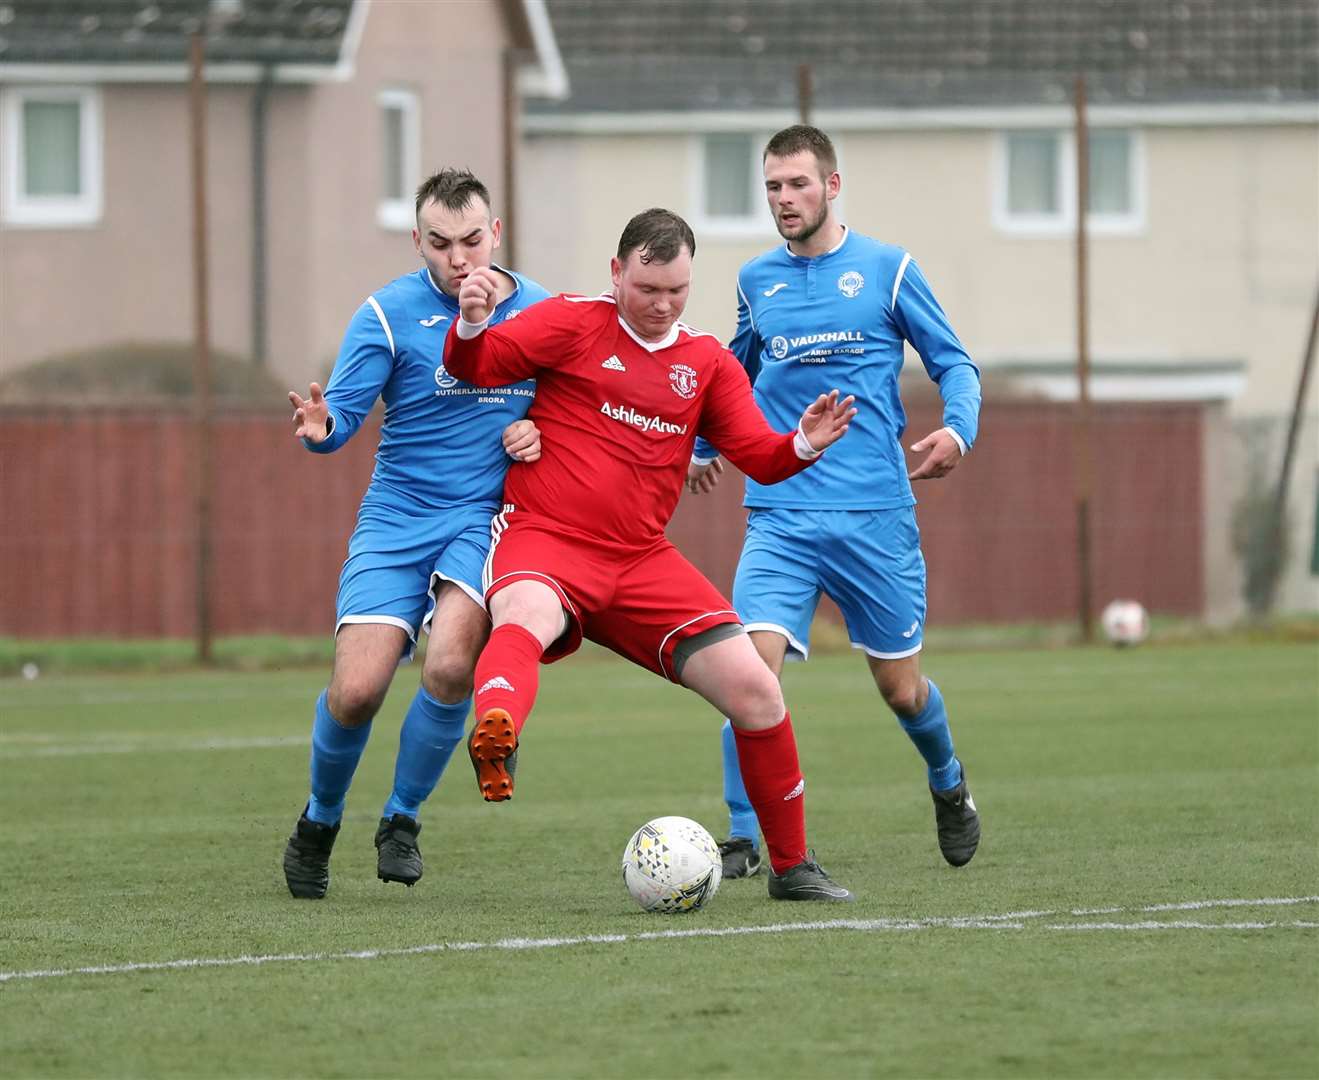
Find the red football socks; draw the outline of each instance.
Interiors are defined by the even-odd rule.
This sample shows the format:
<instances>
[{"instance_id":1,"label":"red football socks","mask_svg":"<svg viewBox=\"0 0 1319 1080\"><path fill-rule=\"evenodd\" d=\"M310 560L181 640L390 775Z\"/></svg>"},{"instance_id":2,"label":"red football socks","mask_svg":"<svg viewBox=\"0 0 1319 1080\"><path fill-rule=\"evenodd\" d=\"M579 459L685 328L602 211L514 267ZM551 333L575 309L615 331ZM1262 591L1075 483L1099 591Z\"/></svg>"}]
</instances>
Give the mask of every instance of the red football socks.
<instances>
[{"instance_id":1,"label":"red football socks","mask_svg":"<svg viewBox=\"0 0 1319 1080\"><path fill-rule=\"evenodd\" d=\"M790 716L786 712L782 722L770 729L753 731L733 727L742 777L751 803L757 814L774 873L780 874L805 859L807 851L804 806L804 786Z\"/></svg>"},{"instance_id":2,"label":"red football socks","mask_svg":"<svg viewBox=\"0 0 1319 1080\"><path fill-rule=\"evenodd\" d=\"M506 624L494 629L478 660L475 671L475 715L479 720L490 708L500 708L509 713L516 731L520 732L534 704L538 688L539 664L544 648L534 634L519 625Z\"/></svg>"}]
</instances>

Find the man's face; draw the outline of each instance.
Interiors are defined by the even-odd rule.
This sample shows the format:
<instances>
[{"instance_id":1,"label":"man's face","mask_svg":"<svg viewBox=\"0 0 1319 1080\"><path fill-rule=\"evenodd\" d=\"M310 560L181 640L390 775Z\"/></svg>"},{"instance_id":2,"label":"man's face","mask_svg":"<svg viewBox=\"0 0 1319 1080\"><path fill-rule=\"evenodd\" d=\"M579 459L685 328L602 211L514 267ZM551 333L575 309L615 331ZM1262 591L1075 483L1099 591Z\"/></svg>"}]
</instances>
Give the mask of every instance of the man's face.
<instances>
[{"instance_id":1,"label":"man's face","mask_svg":"<svg viewBox=\"0 0 1319 1080\"><path fill-rule=\"evenodd\" d=\"M830 218L833 200L839 192L840 178L836 171L822 178L817 158L808 150L785 157L766 156L763 168L768 203L780 235L786 240L804 242L813 237Z\"/></svg>"},{"instance_id":2,"label":"man's face","mask_svg":"<svg viewBox=\"0 0 1319 1080\"><path fill-rule=\"evenodd\" d=\"M654 262L646 263L641 260L641 251L633 250L621 264L617 257L612 259L611 266L614 294L620 314L642 340L653 342L662 340L681 316L687 302L692 272L692 254L685 245L673 260L667 263Z\"/></svg>"},{"instance_id":3,"label":"man's face","mask_svg":"<svg viewBox=\"0 0 1319 1080\"><path fill-rule=\"evenodd\" d=\"M490 266L494 252L499 246L502 225L498 218L492 219L485 203L474 197L460 211L454 211L431 199L417 213L417 226L413 231L414 245L427 266L436 285L449 296L456 298L463 281L473 269Z\"/></svg>"}]
</instances>

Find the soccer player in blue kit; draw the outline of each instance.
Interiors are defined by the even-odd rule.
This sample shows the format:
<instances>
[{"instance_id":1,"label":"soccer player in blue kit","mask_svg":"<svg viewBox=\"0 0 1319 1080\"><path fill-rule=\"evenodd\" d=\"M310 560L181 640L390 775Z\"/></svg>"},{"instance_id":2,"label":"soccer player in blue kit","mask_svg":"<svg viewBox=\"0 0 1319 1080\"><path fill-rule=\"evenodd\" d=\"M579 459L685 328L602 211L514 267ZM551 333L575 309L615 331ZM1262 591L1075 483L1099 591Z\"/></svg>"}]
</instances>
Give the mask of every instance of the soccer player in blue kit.
<instances>
[{"instance_id":1,"label":"soccer player in blue kit","mask_svg":"<svg viewBox=\"0 0 1319 1080\"><path fill-rule=\"evenodd\" d=\"M981 839L979 817L954 748L943 698L935 683L922 676L919 661L926 612L925 573L910 481L946 476L975 442L981 394L979 375L909 252L852 232L835 217L833 203L841 187L834 147L824 131L798 124L773 135L763 154L763 170L769 207L785 244L748 262L738 275L738 326L730 348L748 369L757 401L777 429L794 422L796 403L836 386L857 397L851 435L811 469L769 488L747 479L748 527L733 589L733 604L762 657L777 676L787 656L807 658L810 625L822 592L839 604L853 647L863 650L878 690L926 763L940 850L950 865L966 865ZM724 794L730 810L730 836L721 845L725 878L752 876L760 868L757 819L746 796L730 726L724 723ZM914 347L944 401L944 426L911 446L923 458L909 474L900 442L907 423L898 384L904 359L904 340ZM698 441L687 478L691 492L708 491L718 479L717 449Z\"/></svg>"},{"instance_id":2,"label":"soccer player in blue kit","mask_svg":"<svg viewBox=\"0 0 1319 1080\"><path fill-rule=\"evenodd\" d=\"M349 324L328 386L311 385L308 399L291 391L296 435L312 453L333 453L353 436L379 397L384 399L385 415L373 475L361 505L338 587L333 676L315 704L310 767L310 797L285 848L282 868L294 897L320 899L329 887L329 861L351 780L400 659L412 656L420 630L430 633L420 684L403 720L393 786L375 836L378 878L412 885L422 876L418 815L461 738L471 700L473 666L490 631L480 576L490 543L490 520L499 507L505 474L511 460L532 461L539 457L539 433L525 417L535 390L531 381L493 389L476 388L449 375L442 364L445 335L459 312L456 296L470 271L492 266L499 284L494 322L510 318L548 295L540 285L492 263L503 224L492 215L488 190L470 171L446 169L428 178L417 190L414 245L424 265L369 295Z\"/></svg>"}]
</instances>

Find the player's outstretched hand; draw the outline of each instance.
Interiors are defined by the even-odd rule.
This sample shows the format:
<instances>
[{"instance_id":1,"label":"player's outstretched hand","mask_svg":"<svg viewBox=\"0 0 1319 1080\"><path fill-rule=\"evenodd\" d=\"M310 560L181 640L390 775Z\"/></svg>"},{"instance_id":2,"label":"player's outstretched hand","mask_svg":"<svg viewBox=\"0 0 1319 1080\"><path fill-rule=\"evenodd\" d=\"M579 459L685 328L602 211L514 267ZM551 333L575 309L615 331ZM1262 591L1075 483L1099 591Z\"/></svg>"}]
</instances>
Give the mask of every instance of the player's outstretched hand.
<instances>
[{"instance_id":1,"label":"player's outstretched hand","mask_svg":"<svg viewBox=\"0 0 1319 1080\"><path fill-rule=\"evenodd\" d=\"M701 494L708 493L716 487L723 473L723 465L721 459L716 458L706 464L699 464L693 461L689 465L687 476L687 489L694 494Z\"/></svg>"},{"instance_id":2,"label":"player's outstretched hand","mask_svg":"<svg viewBox=\"0 0 1319 1080\"><path fill-rule=\"evenodd\" d=\"M910 472L908 478L912 481L944 477L957 465L961 458L961 448L946 428L940 428L912 445L911 450L915 453L929 452L925 458Z\"/></svg>"},{"instance_id":3,"label":"player's outstretched hand","mask_svg":"<svg viewBox=\"0 0 1319 1080\"><path fill-rule=\"evenodd\" d=\"M541 441L540 432L532 420L523 418L508 425L503 431L503 445L507 455L517 461L529 463L538 460L541 456Z\"/></svg>"},{"instance_id":4,"label":"player's outstretched hand","mask_svg":"<svg viewBox=\"0 0 1319 1080\"><path fill-rule=\"evenodd\" d=\"M487 267L480 267L473 270L465 277L459 290L458 299L462 318L469 323L476 324L485 322L493 313L498 301L499 280L495 271Z\"/></svg>"},{"instance_id":5,"label":"player's outstretched hand","mask_svg":"<svg viewBox=\"0 0 1319 1080\"><path fill-rule=\"evenodd\" d=\"M839 392L836 388L827 395L820 395L803 413L800 423L800 430L812 448L817 451L822 451L840 439L846 433L851 420L858 412L853 406L856 397L850 395L840 401Z\"/></svg>"},{"instance_id":6,"label":"player's outstretched hand","mask_svg":"<svg viewBox=\"0 0 1319 1080\"><path fill-rule=\"evenodd\" d=\"M293 419L295 437L301 438L313 443L319 443L327 439L329 411L321 386L313 381L310 385L310 398L304 399L294 391L289 392L289 399L294 408Z\"/></svg>"}]
</instances>

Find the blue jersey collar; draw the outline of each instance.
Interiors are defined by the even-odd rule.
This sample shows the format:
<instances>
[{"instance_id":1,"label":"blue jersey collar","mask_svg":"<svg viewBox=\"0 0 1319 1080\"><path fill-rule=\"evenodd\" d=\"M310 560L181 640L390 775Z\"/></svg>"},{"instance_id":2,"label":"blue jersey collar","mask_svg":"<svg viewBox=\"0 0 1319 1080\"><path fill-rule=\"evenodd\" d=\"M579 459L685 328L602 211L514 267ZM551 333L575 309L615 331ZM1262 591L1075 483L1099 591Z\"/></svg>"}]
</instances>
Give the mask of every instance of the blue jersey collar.
<instances>
[{"instance_id":1,"label":"blue jersey collar","mask_svg":"<svg viewBox=\"0 0 1319 1080\"><path fill-rule=\"evenodd\" d=\"M847 242L850 236L850 228L843 223L843 234L839 242L831 249L817 256L807 256L794 253L786 240L783 246L783 250L790 259L803 262L826 258L840 251Z\"/></svg>"}]
</instances>

